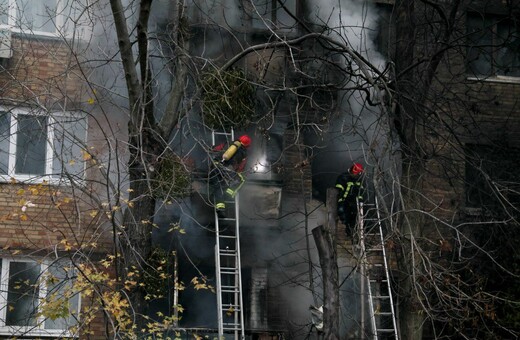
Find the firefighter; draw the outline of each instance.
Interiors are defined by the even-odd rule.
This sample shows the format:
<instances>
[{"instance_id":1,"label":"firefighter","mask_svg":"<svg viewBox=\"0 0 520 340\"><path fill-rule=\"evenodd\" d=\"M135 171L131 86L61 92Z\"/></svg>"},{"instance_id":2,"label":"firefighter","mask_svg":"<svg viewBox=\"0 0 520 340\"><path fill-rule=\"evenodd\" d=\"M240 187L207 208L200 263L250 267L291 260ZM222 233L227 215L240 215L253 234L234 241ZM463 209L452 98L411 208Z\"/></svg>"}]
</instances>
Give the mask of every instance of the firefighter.
<instances>
[{"instance_id":1,"label":"firefighter","mask_svg":"<svg viewBox=\"0 0 520 340\"><path fill-rule=\"evenodd\" d=\"M362 189L361 177L364 172L363 165L359 163L354 163L348 170L348 171L339 175L336 181L335 187L339 190L338 194L337 209L338 216L340 220L346 227L346 232L348 236L352 236L353 234L356 223L358 209L357 204L358 201L362 201L361 189Z\"/></svg>"},{"instance_id":2,"label":"firefighter","mask_svg":"<svg viewBox=\"0 0 520 340\"><path fill-rule=\"evenodd\" d=\"M243 135L226 147L225 142L213 147L213 151L220 153L213 161L214 166L210 172L210 179L211 189L214 200L214 205L219 217L223 217L226 206L225 199L233 199L244 183L245 179L243 173L247 160L247 149L251 144L251 138L247 135Z\"/></svg>"}]
</instances>

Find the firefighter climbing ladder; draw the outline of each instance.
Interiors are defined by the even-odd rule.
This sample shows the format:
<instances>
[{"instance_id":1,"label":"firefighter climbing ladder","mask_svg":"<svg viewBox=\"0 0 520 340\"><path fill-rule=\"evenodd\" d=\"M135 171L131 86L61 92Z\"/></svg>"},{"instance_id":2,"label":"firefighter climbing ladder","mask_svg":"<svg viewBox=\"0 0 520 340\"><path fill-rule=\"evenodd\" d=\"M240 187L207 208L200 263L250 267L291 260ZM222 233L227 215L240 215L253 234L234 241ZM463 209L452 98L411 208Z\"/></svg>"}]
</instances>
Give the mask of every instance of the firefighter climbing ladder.
<instances>
[{"instance_id":1,"label":"firefighter climbing ladder","mask_svg":"<svg viewBox=\"0 0 520 340\"><path fill-rule=\"evenodd\" d=\"M215 220L216 242L215 250L216 272L217 305L218 313L218 333L219 339L226 339L225 334L233 334L234 339L245 339L242 293L239 228L239 204L238 193L235 198L226 200L226 217L220 217L215 209ZM232 129L230 132L221 132L213 131L212 136L212 142L214 146L218 143L217 138L225 138L228 144L234 140L234 133Z\"/></svg>"},{"instance_id":2,"label":"firefighter climbing ladder","mask_svg":"<svg viewBox=\"0 0 520 340\"><path fill-rule=\"evenodd\" d=\"M371 339L375 340L390 339L399 340L398 334L395 311L390 281L386 251L380 212L377 197L374 204L359 203L360 229L360 243L362 263L362 276L366 282L371 327L372 331Z\"/></svg>"}]
</instances>

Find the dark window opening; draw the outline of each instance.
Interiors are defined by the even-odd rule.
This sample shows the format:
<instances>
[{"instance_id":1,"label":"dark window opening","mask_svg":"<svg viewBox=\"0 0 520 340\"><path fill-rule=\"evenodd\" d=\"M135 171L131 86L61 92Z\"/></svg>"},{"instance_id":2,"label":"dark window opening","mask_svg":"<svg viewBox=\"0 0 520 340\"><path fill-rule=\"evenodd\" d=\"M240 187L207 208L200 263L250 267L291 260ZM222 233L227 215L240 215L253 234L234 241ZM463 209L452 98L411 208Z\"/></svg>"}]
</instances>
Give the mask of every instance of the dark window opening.
<instances>
[{"instance_id":1,"label":"dark window opening","mask_svg":"<svg viewBox=\"0 0 520 340\"><path fill-rule=\"evenodd\" d=\"M507 210L508 213L516 212L520 206L520 174L518 171L518 164L520 164L520 148L469 144L466 147L466 161L465 178L466 206L473 208L481 208L491 215L501 215Z\"/></svg>"},{"instance_id":2,"label":"dark window opening","mask_svg":"<svg viewBox=\"0 0 520 340\"><path fill-rule=\"evenodd\" d=\"M484 15L480 13L468 13L467 18L468 47L467 50L467 72L472 75L479 76L520 76L520 29L518 20L510 18L490 15Z\"/></svg>"}]
</instances>

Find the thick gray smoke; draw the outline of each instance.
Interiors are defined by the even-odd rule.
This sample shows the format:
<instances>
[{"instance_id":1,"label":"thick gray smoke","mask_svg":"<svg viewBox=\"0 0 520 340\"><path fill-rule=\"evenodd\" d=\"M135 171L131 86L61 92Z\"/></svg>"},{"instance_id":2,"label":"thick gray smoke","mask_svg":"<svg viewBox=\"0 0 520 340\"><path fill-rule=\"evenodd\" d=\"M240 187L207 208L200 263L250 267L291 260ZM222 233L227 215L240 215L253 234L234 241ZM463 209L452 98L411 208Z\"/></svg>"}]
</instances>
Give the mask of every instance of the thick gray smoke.
<instances>
[{"instance_id":1,"label":"thick gray smoke","mask_svg":"<svg viewBox=\"0 0 520 340\"><path fill-rule=\"evenodd\" d=\"M268 272L278 274L269 278L270 288L279 292L286 318L301 328L304 336L310 320L309 305L321 303L316 301L308 289L309 254L306 250L306 243L310 238L309 231L318 225L326 223L323 205L315 200L303 206L301 201L287 200L278 203L277 209L282 206L279 214L270 215L261 210L259 202L267 197L278 197L276 184L260 187L255 186L245 187L241 195L242 215L241 229L245 237L255 242L242 249L252 273L268 267ZM364 93L356 91L340 93L341 101L338 112L323 135L308 139L308 144L319 146L312 163L313 183L322 196L328 187L332 187L336 176L347 169L352 161L374 162L371 152L386 129L378 108L367 106ZM215 238L212 229L212 210L199 195L181 202L158 207L156 223L161 227L154 232L154 240L166 249L186 250L182 269L194 275L214 275L213 263ZM349 1L317 0L311 3L311 18L316 24L328 26L330 36L358 52L381 70L385 62L376 49L372 40L378 18L377 13L366 1ZM191 23L212 25L213 29L197 37L192 48L197 57L193 59L202 64L220 56L229 57L234 51L231 47L232 34L221 34L242 28L243 13L236 0L213 1L209 0L187 1ZM195 292L191 294L184 293L187 314L185 318L190 326L214 327L216 318L216 297L208 293ZM117 103L124 103L126 96L125 84L119 63L99 61L92 81ZM193 158L197 167L202 165L207 157L200 145L201 139L210 144L205 131L196 120L184 119L174 141ZM175 83L168 63L169 51L157 42L151 44L154 55L151 66L156 77L158 116L164 107L166 94ZM92 40L91 56L100 55L96 60L117 60L113 25L106 25L107 20L96 25ZM167 29L167 20L172 10L170 0L156 0L154 4L151 31L156 32ZM269 165L265 147L259 152L258 143L251 150L248 166L256 166L259 172L263 165ZM358 307L347 309L345 306L347 318L343 327L347 329L358 320ZM348 279L342 289L350 298L359 293L357 281ZM127 117L121 114L111 117L112 126L125 127ZM168 232L172 223L179 223L186 232L185 236ZM312 275L317 279L319 273L316 254L313 250L310 255L313 262ZM286 127L285 123L272 125L281 132ZM343 277L353 269L349 266L342 268ZM251 131L259 142L263 138ZM317 281L315 290L321 289ZM104 13L109 13L106 7Z\"/></svg>"}]
</instances>

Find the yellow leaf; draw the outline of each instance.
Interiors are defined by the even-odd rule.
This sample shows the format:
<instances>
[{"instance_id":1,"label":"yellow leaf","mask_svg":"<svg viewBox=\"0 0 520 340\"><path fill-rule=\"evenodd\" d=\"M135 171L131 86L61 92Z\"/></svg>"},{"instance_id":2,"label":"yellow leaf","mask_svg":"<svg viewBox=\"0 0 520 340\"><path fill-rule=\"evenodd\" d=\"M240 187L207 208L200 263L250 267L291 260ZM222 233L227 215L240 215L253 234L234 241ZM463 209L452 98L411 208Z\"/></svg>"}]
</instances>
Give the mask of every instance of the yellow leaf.
<instances>
[{"instance_id":1,"label":"yellow leaf","mask_svg":"<svg viewBox=\"0 0 520 340\"><path fill-rule=\"evenodd\" d=\"M92 104L91 105L95 103L95 99L91 98L90 97L87 101L88 104Z\"/></svg>"},{"instance_id":2,"label":"yellow leaf","mask_svg":"<svg viewBox=\"0 0 520 340\"><path fill-rule=\"evenodd\" d=\"M92 155L86 151L84 150L82 150L82 154L83 160L86 160L84 161L92 159Z\"/></svg>"},{"instance_id":3,"label":"yellow leaf","mask_svg":"<svg viewBox=\"0 0 520 340\"><path fill-rule=\"evenodd\" d=\"M20 189L17 191L17 195L22 195L26 192L25 191L24 189Z\"/></svg>"},{"instance_id":4,"label":"yellow leaf","mask_svg":"<svg viewBox=\"0 0 520 340\"><path fill-rule=\"evenodd\" d=\"M94 211L94 210L90 212L89 215L93 218L97 216L98 215L98 211Z\"/></svg>"},{"instance_id":5,"label":"yellow leaf","mask_svg":"<svg viewBox=\"0 0 520 340\"><path fill-rule=\"evenodd\" d=\"M20 220L23 221L27 221L28 219L27 215L26 214L22 214L21 216L20 214Z\"/></svg>"}]
</instances>

